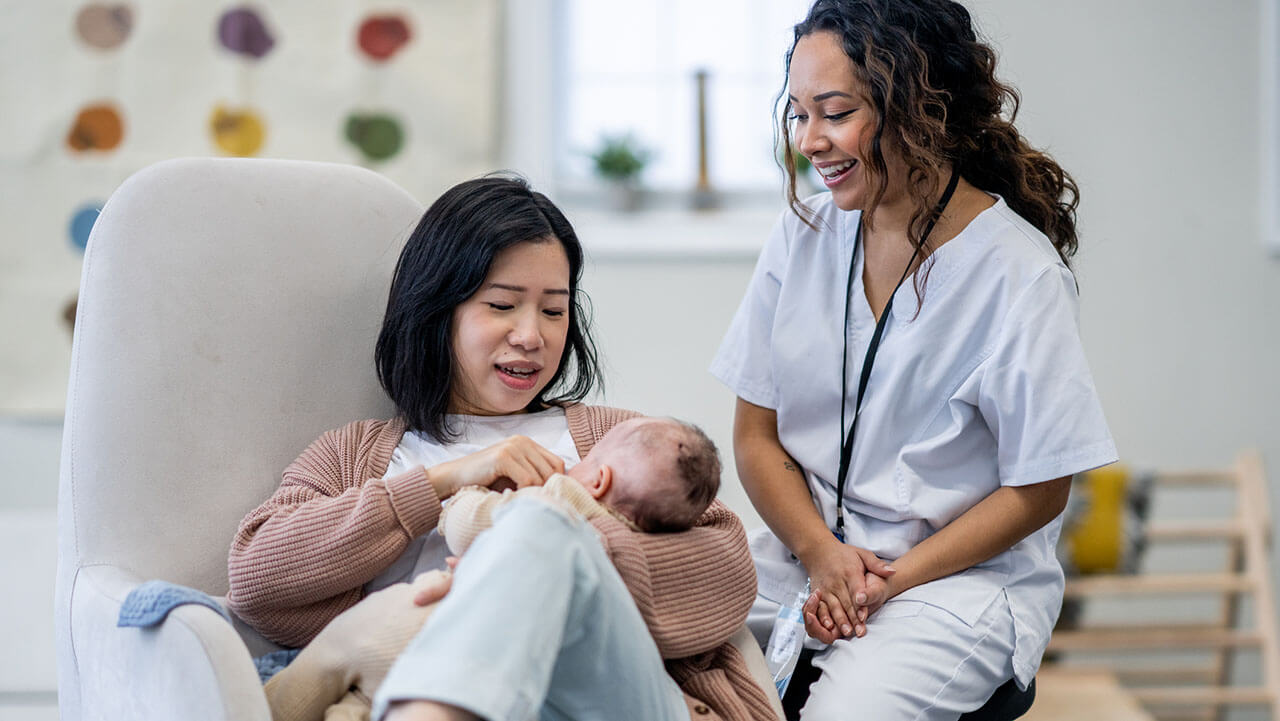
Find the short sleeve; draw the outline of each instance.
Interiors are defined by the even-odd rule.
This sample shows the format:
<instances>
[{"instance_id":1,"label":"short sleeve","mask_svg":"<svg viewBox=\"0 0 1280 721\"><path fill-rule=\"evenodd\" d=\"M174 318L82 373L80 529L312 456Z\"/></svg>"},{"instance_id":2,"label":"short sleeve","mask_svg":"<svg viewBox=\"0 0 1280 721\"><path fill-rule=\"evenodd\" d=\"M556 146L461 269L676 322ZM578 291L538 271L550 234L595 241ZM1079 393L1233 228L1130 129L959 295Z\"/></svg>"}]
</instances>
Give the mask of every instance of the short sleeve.
<instances>
[{"instance_id":1,"label":"short sleeve","mask_svg":"<svg viewBox=\"0 0 1280 721\"><path fill-rule=\"evenodd\" d=\"M739 397L756 405L776 410L777 396L771 364L772 335L779 296L789 254L789 242L785 213L775 224L758 260L746 293L709 368L711 374L731 389Z\"/></svg>"},{"instance_id":2,"label":"short sleeve","mask_svg":"<svg viewBox=\"0 0 1280 721\"><path fill-rule=\"evenodd\" d=\"M979 391L979 410L996 439L1000 484L1014 486L1043 482L1117 461L1117 456L1079 337L1077 295L1073 275L1063 266L1053 266L1040 273L1011 305L993 350L984 365Z\"/></svg>"}]
</instances>

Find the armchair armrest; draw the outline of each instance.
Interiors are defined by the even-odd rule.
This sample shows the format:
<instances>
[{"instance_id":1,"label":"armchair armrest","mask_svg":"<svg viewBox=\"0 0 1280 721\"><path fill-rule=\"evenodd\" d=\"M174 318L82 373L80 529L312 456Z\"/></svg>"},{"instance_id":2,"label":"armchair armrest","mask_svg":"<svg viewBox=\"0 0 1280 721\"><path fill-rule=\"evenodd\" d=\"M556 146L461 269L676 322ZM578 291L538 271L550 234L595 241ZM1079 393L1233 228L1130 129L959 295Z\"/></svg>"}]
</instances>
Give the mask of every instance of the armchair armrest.
<instances>
[{"instance_id":1,"label":"armchair armrest","mask_svg":"<svg viewBox=\"0 0 1280 721\"><path fill-rule=\"evenodd\" d=\"M747 626L743 625L729 640L740 652L752 677L764 692L769 701L771 706L779 721L785 721L785 714L781 702L778 697L773 679L759 645Z\"/></svg>"},{"instance_id":2,"label":"armchair armrest","mask_svg":"<svg viewBox=\"0 0 1280 721\"><path fill-rule=\"evenodd\" d=\"M269 708L248 649L232 625L208 607L191 604L174 607L163 624L152 628L119 628L116 624L120 606L130 590L143 581L124 569L106 564L79 568L71 599L71 650L58 661L75 666L75 674L64 674L78 679L81 719L184 719L216 721L270 721Z\"/></svg>"}]
</instances>

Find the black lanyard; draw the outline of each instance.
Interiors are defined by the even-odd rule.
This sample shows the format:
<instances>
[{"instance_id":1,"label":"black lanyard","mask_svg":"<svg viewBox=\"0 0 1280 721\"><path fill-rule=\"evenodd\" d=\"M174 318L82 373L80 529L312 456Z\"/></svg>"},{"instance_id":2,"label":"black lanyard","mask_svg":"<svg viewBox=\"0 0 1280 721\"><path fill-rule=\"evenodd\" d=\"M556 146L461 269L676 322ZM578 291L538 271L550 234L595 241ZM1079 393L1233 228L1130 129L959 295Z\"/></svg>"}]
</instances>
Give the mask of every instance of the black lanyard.
<instances>
[{"instance_id":1,"label":"black lanyard","mask_svg":"<svg viewBox=\"0 0 1280 721\"><path fill-rule=\"evenodd\" d=\"M876 325L865 357L860 376L853 419L846 436L844 432L847 391L848 327L856 259L862 235L862 218L860 213L855 234L854 250L851 256L846 291L844 321L841 331L843 336L842 361L840 431L842 436L836 500L836 527L833 534L843 543L845 539L843 505L846 480L849 469L855 433L863 399L880 342L892 308L894 296L907 276L935 224L954 193L960 178L954 168L947 185L935 209L934 216L927 225L921 237L921 245L917 247L889 298Z\"/></svg>"}]
</instances>

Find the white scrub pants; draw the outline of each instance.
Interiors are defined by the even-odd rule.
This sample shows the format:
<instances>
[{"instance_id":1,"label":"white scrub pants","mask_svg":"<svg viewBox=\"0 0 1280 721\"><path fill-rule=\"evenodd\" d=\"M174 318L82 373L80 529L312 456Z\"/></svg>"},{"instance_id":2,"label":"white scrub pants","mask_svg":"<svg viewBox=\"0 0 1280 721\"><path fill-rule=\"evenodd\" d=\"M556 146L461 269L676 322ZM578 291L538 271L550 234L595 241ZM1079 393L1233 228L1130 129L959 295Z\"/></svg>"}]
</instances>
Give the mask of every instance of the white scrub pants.
<instances>
[{"instance_id":1,"label":"white scrub pants","mask_svg":"<svg viewBox=\"0 0 1280 721\"><path fill-rule=\"evenodd\" d=\"M823 672L811 688L810 696L801 713L801 721L843 721L854 717L879 721L954 721L963 713L980 708L998 687L1013 677L1014 625L1006 597L1000 593L972 627L943 609L919 601L903 600L887 602L868 622L864 638L842 639L815 655L813 664ZM759 596L747 622L758 639L767 638L779 605Z\"/></svg>"},{"instance_id":2,"label":"white scrub pants","mask_svg":"<svg viewBox=\"0 0 1280 721\"><path fill-rule=\"evenodd\" d=\"M689 721L689 714L682 692L666 672L656 646L634 602L591 526L537 500L520 498L503 509L491 529L480 535L456 570L452 588L420 632L395 662L375 697L372 718L381 719L391 700L427 699L458 706L491 721L555 720Z\"/></svg>"}]
</instances>

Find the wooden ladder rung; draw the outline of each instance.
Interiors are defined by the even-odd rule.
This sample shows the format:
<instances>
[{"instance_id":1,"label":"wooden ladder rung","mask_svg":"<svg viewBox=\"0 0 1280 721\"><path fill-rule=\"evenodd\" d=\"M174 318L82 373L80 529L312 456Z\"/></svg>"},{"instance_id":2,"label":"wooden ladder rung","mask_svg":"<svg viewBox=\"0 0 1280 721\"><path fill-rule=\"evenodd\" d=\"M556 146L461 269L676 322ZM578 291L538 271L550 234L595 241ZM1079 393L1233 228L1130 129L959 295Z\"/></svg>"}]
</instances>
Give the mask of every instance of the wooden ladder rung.
<instances>
[{"instance_id":1,"label":"wooden ladder rung","mask_svg":"<svg viewBox=\"0 0 1280 721\"><path fill-rule=\"evenodd\" d=\"M1161 666L1134 666L1120 657L1112 657L1105 659L1095 659L1089 663L1074 663L1067 664L1048 662L1042 664L1041 669L1046 673L1061 676L1068 676L1072 674L1107 674L1130 686L1150 686L1174 683L1182 684L1211 685L1217 683L1220 670L1217 664L1187 663L1173 664Z\"/></svg>"},{"instance_id":2,"label":"wooden ladder rung","mask_svg":"<svg viewBox=\"0 0 1280 721\"><path fill-rule=\"evenodd\" d=\"M1182 684L1211 685L1216 683L1219 677L1219 669L1215 666L1189 666L1143 667L1132 668L1120 666L1115 667L1111 671L1122 683L1132 686L1171 684Z\"/></svg>"},{"instance_id":3,"label":"wooden ladder rung","mask_svg":"<svg viewBox=\"0 0 1280 721\"><path fill-rule=\"evenodd\" d=\"M1098 628L1055 632L1050 639L1049 650L1064 651L1095 650L1133 650L1138 651L1162 648L1176 648L1185 649L1255 647L1262 645L1262 636L1256 632L1236 630L1210 626L1182 624L1168 625L1134 626Z\"/></svg>"},{"instance_id":4,"label":"wooden ladder rung","mask_svg":"<svg viewBox=\"0 0 1280 721\"><path fill-rule=\"evenodd\" d=\"M1190 521L1151 523L1146 528L1146 537L1152 541L1231 540L1238 540L1244 537L1244 525L1235 520L1222 522L1202 522Z\"/></svg>"},{"instance_id":5,"label":"wooden ladder rung","mask_svg":"<svg viewBox=\"0 0 1280 721\"><path fill-rule=\"evenodd\" d=\"M1166 688L1134 687L1126 690L1142 704L1153 705L1202 705L1215 706L1238 705L1262 705L1274 703L1274 697L1267 689L1260 687L1200 687Z\"/></svg>"},{"instance_id":6,"label":"wooden ladder rung","mask_svg":"<svg viewBox=\"0 0 1280 721\"><path fill-rule=\"evenodd\" d=\"M1178 707L1166 706L1150 713L1159 721L1218 721L1218 711L1212 707L1198 706Z\"/></svg>"},{"instance_id":7,"label":"wooden ladder rung","mask_svg":"<svg viewBox=\"0 0 1280 721\"><path fill-rule=\"evenodd\" d=\"M1156 473L1153 479L1157 485L1168 486L1222 486L1233 487L1238 485L1240 476L1233 470L1210 471L1202 470L1200 471L1169 471Z\"/></svg>"},{"instance_id":8,"label":"wooden ladder rung","mask_svg":"<svg viewBox=\"0 0 1280 721\"><path fill-rule=\"evenodd\" d=\"M1225 592L1242 593L1254 590L1254 582L1244 574L1221 573L1194 573L1186 574L1097 575L1067 580L1065 591L1066 596L1143 594L1162 593L1218 593Z\"/></svg>"}]
</instances>

